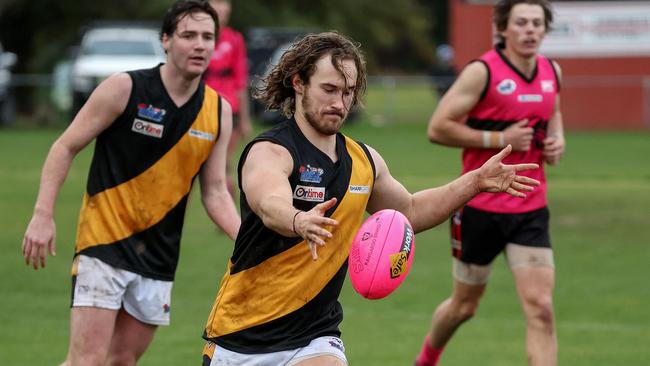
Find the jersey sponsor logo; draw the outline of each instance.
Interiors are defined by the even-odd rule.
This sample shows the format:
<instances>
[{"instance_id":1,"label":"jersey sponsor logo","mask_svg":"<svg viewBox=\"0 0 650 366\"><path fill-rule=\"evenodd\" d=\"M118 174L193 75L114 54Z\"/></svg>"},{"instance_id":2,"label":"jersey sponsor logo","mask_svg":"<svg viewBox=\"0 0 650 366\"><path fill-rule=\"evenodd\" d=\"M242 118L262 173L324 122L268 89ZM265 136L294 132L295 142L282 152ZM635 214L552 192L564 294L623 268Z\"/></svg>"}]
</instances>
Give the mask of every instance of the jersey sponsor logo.
<instances>
[{"instance_id":1,"label":"jersey sponsor logo","mask_svg":"<svg viewBox=\"0 0 650 366\"><path fill-rule=\"evenodd\" d=\"M324 172L323 168L313 167L308 164L307 166L301 165L299 169L300 177L300 181L304 182L313 183L320 183L322 180L322 176Z\"/></svg>"},{"instance_id":2,"label":"jersey sponsor logo","mask_svg":"<svg viewBox=\"0 0 650 366\"><path fill-rule=\"evenodd\" d=\"M505 95L509 95L513 93L516 90L517 86L514 80L510 79L504 79L497 85L496 89L500 94Z\"/></svg>"},{"instance_id":3,"label":"jersey sponsor logo","mask_svg":"<svg viewBox=\"0 0 650 366\"><path fill-rule=\"evenodd\" d=\"M144 118L161 123L166 113L165 109L158 108L151 105L148 105L144 103L140 103L137 105L138 111L138 117Z\"/></svg>"},{"instance_id":4,"label":"jersey sponsor logo","mask_svg":"<svg viewBox=\"0 0 650 366\"><path fill-rule=\"evenodd\" d=\"M162 138L164 126L162 125L149 122L135 118L132 127L132 131L145 135L158 138Z\"/></svg>"},{"instance_id":5,"label":"jersey sponsor logo","mask_svg":"<svg viewBox=\"0 0 650 366\"><path fill-rule=\"evenodd\" d=\"M210 141L214 141L215 139L215 135L206 132L193 129L189 129L189 134L192 138L193 137Z\"/></svg>"},{"instance_id":6,"label":"jersey sponsor logo","mask_svg":"<svg viewBox=\"0 0 650 366\"><path fill-rule=\"evenodd\" d=\"M354 185L350 185L349 188L349 192L355 194L366 194L370 193L370 187L368 186Z\"/></svg>"},{"instance_id":7,"label":"jersey sponsor logo","mask_svg":"<svg viewBox=\"0 0 650 366\"><path fill-rule=\"evenodd\" d=\"M553 80L542 80L541 82L541 86L542 92L547 93L551 93L555 92L555 84Z\"/></svg>"},{"instance_id":8,"label":"jersey sponsor logo","mask_svg":"<svg viewBox=\"0 0 650 366\"><path fill-rule=\"evenodd\" d=\"M325 187L311 187L307 186L297 185L294 190L293 197L295 199L311 202L325 202Z\"/></svg>"},{"instance_id":9,"label":"jersey sponsor logo","mask_svg":"<svg viewBox=\"0 0 650 366\"><path fill-rule=\"evenodd\" d=\"M542 102L544 100L543 99L542 95L538 94L522 94L517 96L517 100L522 103L538 102Z\"/></svg>"}]
</instances>

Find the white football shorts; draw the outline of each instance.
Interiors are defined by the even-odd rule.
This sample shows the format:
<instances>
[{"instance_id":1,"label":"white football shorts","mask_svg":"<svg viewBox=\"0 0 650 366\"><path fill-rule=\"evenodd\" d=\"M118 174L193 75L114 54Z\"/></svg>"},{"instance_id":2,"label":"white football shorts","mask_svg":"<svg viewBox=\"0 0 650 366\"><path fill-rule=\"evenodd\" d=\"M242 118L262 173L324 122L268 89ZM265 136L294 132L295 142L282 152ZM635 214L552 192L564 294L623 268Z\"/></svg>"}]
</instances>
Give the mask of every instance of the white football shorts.
<instances>
[{"instance_id":1,"label":"white football shorts","mask_svg":"<svg viewBox=\"0 0 650 366\"><path fill-rule=\"evenodd\" d=\"M73 280L72 307L93 307L114 310L118 310L123 306L126 312L141 322L152 325L169 325L170 317L171 293L173 282L147 278L127 270L116 268L96 258L83 255L79 255L75 260L77 261L76 275Z\"/></svg>"},{"instance_id":2,"label":"white football shorts","mask_svg":"<svg viewBox=\"0 0 650 366\"><path fill-rule=\"evenodd\" d=\"M324 336L312 340L307 346L300 348L291 350L268 353L256 354L246 354L234 352L219 346L212 342L207 342L204 351L204 361L211 360L209 364L205 362L203 366L229 366L233 365L244 366L278 366L280 365L291 366L311 358L324 355L333 356L338 358L347 364L343 342L340 338L331 336Z\"/></svg>"}]
</instances>

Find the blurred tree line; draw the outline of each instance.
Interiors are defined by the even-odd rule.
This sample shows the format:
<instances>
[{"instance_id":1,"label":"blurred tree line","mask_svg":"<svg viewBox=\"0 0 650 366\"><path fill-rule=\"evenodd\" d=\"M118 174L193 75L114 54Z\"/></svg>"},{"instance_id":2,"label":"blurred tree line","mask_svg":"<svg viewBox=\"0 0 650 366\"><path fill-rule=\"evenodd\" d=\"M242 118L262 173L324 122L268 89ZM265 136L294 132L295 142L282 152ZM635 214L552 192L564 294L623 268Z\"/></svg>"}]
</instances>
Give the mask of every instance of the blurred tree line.
<instances>
[{"instance_id":1,"label":"blurred tree line","mask_svg":"<svg viewBox=\"0 0 650 366\"><path fill-rule=\"evenodd\" d=\"M233 0L233 12L230 24L244 34L252 27L303 27L315 30L338 30L361 43L371 72L426 72L434 60L435 43L445 42L447 31L447 1L425 0L339 0L317 1L291 0ZM14 71L20 73L49 73L56 62L69 56L71 46L78 44L83 26L97 20L141 20L159 23L166 8L171 4L172 0L93 0L89 1L69 0L0 0L0 40L6 49L18 54L19 61Z\"/></svg>"}]
</instances>

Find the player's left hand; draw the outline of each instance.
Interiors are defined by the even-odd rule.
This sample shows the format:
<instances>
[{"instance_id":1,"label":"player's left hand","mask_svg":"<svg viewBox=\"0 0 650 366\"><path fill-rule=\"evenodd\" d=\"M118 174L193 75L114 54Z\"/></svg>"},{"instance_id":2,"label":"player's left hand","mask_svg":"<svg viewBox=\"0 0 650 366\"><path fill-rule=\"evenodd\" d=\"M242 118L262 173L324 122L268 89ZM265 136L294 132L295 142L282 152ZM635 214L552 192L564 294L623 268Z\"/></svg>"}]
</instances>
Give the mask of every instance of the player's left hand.
<instances>
[{"instance_id":1,"label":"player's left hand","mask_svg":"<svg viewBox=\"0 0 650 366\"><path fill-rule=\"evenodd\" d=\"M508 165L502 163L502 160L510 154L512 150L512 146L508 145L497 154L492 157L477 170L478 176L478 187L481 192L504 192L516 197L522 198L526 197L525 192L533 191L534 187L540 185L539 181L525 176L517 175L517 172L539 168L538 164L531 163Z\"/></svg>"},{"instance_id":2,"label":"player's left hand","mask_svg":"<svg viewBox=\"0 0 650 366\"><path fill-rule=\"evenodd\" d=\"M560 135L554 136L548 136L544 141L544 147L543 156L546 163L552 165L556 165L561 159L565 149L565 142L564 137Z\"/></svg>"}]
</instances>

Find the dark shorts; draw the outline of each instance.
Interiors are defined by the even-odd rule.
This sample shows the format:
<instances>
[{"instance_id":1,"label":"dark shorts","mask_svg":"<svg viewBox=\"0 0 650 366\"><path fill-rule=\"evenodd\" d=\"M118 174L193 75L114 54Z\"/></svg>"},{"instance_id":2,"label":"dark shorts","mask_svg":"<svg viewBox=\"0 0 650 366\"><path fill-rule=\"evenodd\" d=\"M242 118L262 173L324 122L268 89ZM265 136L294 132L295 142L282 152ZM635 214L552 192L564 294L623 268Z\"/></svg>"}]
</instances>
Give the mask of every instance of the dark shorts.
<instances>
[{"instance_id":1,"label":"dark shorts","mask_svg":"<svg viewBox=\"0 0 650 366\"><path fill-rule=\"evenodd\" d=\"M466 206L454 214L451 219L451 237L452 255L463 262L484 265L490 264L496 256L504 250L506 244L511 243L526 246L542 248L550 248L549 221L549 212L546 207L526 213L514 214L491 213Z\"/></svg>"}]
</instances>

